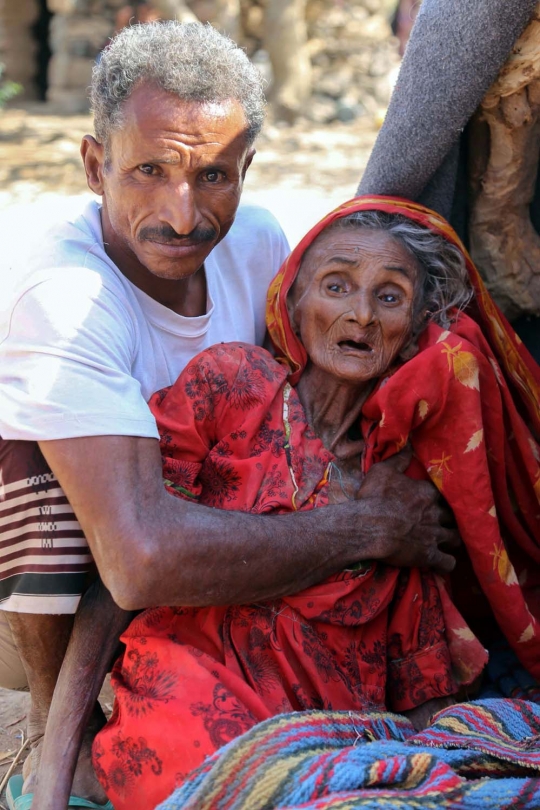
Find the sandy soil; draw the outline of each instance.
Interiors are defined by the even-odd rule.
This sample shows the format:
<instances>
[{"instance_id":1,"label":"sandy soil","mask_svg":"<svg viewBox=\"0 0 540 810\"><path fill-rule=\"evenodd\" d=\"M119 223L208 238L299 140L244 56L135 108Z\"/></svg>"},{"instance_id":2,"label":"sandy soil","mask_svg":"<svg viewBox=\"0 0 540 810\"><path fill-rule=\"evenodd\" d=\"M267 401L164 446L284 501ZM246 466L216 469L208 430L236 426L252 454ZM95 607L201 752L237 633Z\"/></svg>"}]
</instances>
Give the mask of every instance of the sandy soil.
<instances>
[{"instance_id":1,"label":"sandy soil","mask_svg":"<svg viewBox=\"0 0 540 810\"><path fill-rule=\"evenodd\" d=\"M348 124L333 124L320 129L304 122L284 129L269 124L260 136L257 154L247 176L243 200L269 207L280 220L291 242L295 241L331 207L353 195L366 163L377 132L376 123L370 118L362 118ZM11 109L0 113L0 227L12 250L17 251L36 231L73 212L81 199L93 196L87 189L79 155L80 139L91 130L91 117L82 115L62 117L46 114L46 105L28 105L23 109Z\"/></svg>"},{"instance_id":2,"label":"sandy soil","mask_svg":"<svg viewBox=\"0 0 540 810\"><path fill-rule=\"evenodd\" d=\"M0 113L0 232L2 240L2 260L0 264L0 287L7 278L11 264L46 227L76 211L84 200L92 197L86 186L79 154L79 144L83 135L92 131L90 116L62 116L49 114L46 105L27 105ZM372 119L361 119L349 124L337 124L319 128L303 123L284 128L268 125L259 138L257 155L247 177L243 200L268 207L278 217L292 245L327 211L353 195L376 137L377 125ZM10 767L24 739L28 695L0 689L0 781ZM107 685L102 694L102 705L110 710L112 698ZM0 794L0 808L6 807L3 790ZM14 772L18 772L24 758L23 754Z\"/></svg>"}]
</instances>

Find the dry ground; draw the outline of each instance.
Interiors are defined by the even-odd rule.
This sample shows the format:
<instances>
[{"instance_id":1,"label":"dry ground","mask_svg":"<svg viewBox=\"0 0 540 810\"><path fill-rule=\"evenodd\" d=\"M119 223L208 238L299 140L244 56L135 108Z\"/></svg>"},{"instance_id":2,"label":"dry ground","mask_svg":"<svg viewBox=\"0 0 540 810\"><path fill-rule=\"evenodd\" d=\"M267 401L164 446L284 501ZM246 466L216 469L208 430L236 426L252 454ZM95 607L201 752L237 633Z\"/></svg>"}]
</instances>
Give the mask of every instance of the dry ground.
<instances>
[{"instance_id":1,"label":"dry ground","mask_svg":"<svg viewBox=\"0 0 540 810\"><path fill-rule=\"evenodd\" d=\"M0 263L0 290L13 260L19 257L30 241L39 237L39 232L60 218L70 215L80 204L82 198L91 196L87 189L79 155L79 144L83 135L92 131L90 116L60 116L51 114L45 105L29 105L0 112L0 231L2 242L2 259ZM353 195L376 137L377 125L372 119L364 118L348 124L336 124L319 128L303 122L287 129L268 125L259 139L257 155L246 180L244 199L270 208L278 217L292 245L327 211ZM27 694L0 690L0 781L9 768L24 739ZM107 688L102 694L102 703L109 709L112 698ZM0 806L5 799L1 791Z\"/></svg>"},{"instance_id":2,"label":"dry ground","mask_svg":"<svg viewBox=\"0 0 540 810\"><path fill-rule=\"evenodd\" d=\"M319 128L307 122L284 128L268 124L257 142L258 153L245 181L244 200L269 207L279 218L291 241L295 241L321 216L333 206L353 195L375 139L377 127L373 119L365 117L348 124L334 124ZM79 147L82 136L91 131L91 118L83 115L62 117L48 114L46 105L27 104L25 108L0 111L0 227L8 239L10 250L17 250L36 230L71 212L81 196L90 196L81 166Z\"/></svg>"}]
</instances>

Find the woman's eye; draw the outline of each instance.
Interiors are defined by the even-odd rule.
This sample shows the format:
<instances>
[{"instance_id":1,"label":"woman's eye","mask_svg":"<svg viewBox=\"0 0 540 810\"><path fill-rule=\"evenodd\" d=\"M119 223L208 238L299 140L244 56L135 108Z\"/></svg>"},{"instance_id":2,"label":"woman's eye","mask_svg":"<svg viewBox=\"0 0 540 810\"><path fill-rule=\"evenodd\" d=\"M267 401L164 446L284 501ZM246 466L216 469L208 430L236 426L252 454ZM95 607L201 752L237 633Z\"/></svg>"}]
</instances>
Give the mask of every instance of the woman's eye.
<instances>
[{"instance_id":1,"label":"woman's eye","mask_svg":"<svg viewBox=\"0 0 540 810\"><path fill-rule=\"evenodd\" d=\"M345 289L343 285L336 282L334 282L327 285L327 290L330 292L339 294L345 292Z\"/></svg>"},{"instance_id":2,"label":"woman's eye","mask_svg":"<svg viewBox=\"0 0 540 810\"><path fill-rule=\"evenodd\" d=\"M384 303L390 304L397 303L399 302L399 298L396 294L390 293L384 293L379 296L380 300Z\"/></svg>"}]
</instances>

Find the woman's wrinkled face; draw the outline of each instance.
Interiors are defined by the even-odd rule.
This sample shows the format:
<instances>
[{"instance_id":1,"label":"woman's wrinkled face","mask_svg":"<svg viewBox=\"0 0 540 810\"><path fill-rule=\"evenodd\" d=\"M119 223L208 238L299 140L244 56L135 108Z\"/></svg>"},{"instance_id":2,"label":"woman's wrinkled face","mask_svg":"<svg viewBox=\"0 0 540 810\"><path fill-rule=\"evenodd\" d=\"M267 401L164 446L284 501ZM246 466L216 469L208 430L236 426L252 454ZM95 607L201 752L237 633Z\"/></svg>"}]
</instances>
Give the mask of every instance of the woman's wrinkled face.
<instances>
[{"instance_id":1,"label":"woman's wrinkled face","mask_svg":"<svg viewBox=\"0 0 540 810\"><path fill-rule=\"evenodd\" d=\"M344 382L358 383L377 378L385 372L411 338L415 293L421 277L421 266L402 243L385 232L367 228L342 228L338 226L327 229L319 236L305 255L297 280L290 294L291 319L313 365Z\"/></svg>"}]
</instances>

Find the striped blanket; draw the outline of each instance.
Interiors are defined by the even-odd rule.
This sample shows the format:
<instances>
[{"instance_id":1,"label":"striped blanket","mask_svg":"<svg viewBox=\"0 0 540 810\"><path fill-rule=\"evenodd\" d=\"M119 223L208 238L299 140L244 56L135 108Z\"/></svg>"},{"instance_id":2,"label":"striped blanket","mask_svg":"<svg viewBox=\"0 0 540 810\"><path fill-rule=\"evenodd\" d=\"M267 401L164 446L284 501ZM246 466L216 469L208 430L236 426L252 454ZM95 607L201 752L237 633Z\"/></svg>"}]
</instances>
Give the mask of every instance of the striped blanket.
<instances>
[{"instance_id":1,"label":"striped blanket","mask_svg":"<svg viewBox=\"0 0 540 810\"><path fill-rule=\"evenodd\" d=\"M455 705L440 712L428 729L418 734L404 717L388 713L308 712L281 715L261 723L223 748L190 775L187 779L158 810L303 810L363 808L367 810L409 810L451 808L458 810L490 810L506 808L536 810L540 807L540 706L523 700L493 699Z\"/></svg>"}]
</instances>

